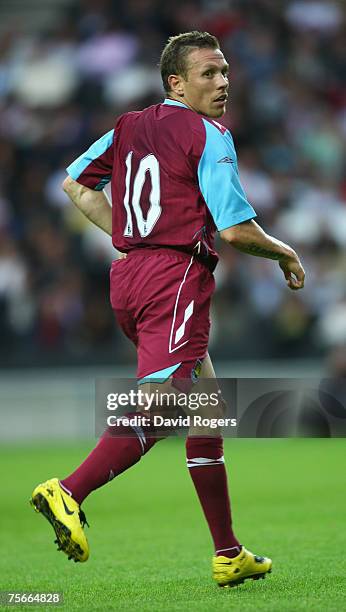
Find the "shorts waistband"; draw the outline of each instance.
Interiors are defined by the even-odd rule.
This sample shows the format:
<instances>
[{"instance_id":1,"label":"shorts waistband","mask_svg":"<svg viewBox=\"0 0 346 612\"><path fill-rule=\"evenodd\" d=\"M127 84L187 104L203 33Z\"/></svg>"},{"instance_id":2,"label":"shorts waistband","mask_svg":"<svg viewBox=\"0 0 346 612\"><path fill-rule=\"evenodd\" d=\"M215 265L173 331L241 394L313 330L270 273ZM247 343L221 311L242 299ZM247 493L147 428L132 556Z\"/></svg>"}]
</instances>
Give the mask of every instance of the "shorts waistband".
<instances>
[{"instance_id":1,"label":"shorts waistband","mask_svg":"<svg viewBox=\"0 0 346 612\"><path fill-rule=\"evenodd\" d=\"M130 250L127 254L129 256L151 256L155 254L165 253L174 256L179 256L183 259L190 259L194 253L188 252L184 250L171 247L145 247L141 248L135 248Z\"/></svg>"},{"instance_id":2,"label":"shorts waistband","mask_svg":"<svg viewBox=\"0 0 346 612\"><path fill-rule=\"evenodd\" d=\"M176 256L183 260L191 260L192 256L212 273L216 265L201 256L196 247L192 252L181 249L174 247L170 247L164 246L162 247L151 247L135 248L130 250L127 254L129 256L150 256L162 253L169 254L172 256Z\"/></svg>"}]
</instances>

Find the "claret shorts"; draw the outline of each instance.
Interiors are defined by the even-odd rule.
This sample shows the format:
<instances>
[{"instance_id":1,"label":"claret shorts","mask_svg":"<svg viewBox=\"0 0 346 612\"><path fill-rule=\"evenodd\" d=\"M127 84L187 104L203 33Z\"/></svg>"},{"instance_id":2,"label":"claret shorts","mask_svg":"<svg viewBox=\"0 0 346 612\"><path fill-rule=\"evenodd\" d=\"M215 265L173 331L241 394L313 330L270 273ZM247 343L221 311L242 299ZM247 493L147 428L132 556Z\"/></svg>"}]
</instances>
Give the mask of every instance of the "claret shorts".
<instances>
[{"instance_id":1,"label":"claret shorts","mask_svg":"<svg viewBox=\"0 0 346 612\"><path fill-rule=\"evenodd\" d=\"M130 252L126 258L117 260L112 263L110 275L110 299L117 320L124 333L136 345L138 360L137 376L140 382L158 381L162 382L169 378L194 380L201 362L207 354L210 325L210 302L215 286L214 277L210 270L193 255L173 249L157 248L159 249L137 249Z\"/></svg>"}]
</instances>

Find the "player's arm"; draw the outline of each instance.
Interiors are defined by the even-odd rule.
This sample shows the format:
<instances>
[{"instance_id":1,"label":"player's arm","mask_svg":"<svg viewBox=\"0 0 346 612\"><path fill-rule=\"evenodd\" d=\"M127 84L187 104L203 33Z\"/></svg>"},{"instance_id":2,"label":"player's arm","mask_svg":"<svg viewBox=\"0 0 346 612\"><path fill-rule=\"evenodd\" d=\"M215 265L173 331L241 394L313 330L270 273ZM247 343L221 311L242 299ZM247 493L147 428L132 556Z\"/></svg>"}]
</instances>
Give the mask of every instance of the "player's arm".
<instances>
[{"instance_id":1,"label":"player's arm","mask_svg":"<svg viewBox=\"0 0 346 612\"><path fill-rule=\"evenodd\" d=\"M112 209L108 199L104 192L105 191L96 191L77 182L69 176L63 181L63 188L71 200L87 218L104 231L111 236L112 234Z\"/></svg>"},{"instance_id":2,"label":"player's arm","mask_svg":"<svg viewBox=\"0 0 346 612\"><path fill-rule=\"evenodd\" d=\"M109 201L103 190L106 185L111 179L113 170L114 156L114 142L115 134L114 129L105 134L98 140L91 145L87 150L68 166L67 170L68 176L63 183L63 188L71 200L81 211L87 218L104 231L111 236L112 234L112 209Z\"/></svg>"},{"instance_id":3,"label":"player's arm","mask_svg":"<svg viewBox=\"0 0 346 612\"><path fill-rule=\"evenodd\" d=\"M239 177L236 154L233 141L229 132L222 133L211 123L204 120L205 129L205 140L204 149L198 165L198 180L201 192L214 220L216 227L220 233L221 238L239 250L252 255L278 260L287 282L288 287L294 290L303 288L305 273L297 255L293 249L277 239L266 234L262 228L252 219L257 215L245 196Z\"/></svg>"},{"instance_id":4,"label":"player's arm","mask_svg":"<svg viewBox=\"0 0 346 612\"><path fill-rule=\"evenodd\" d=\"M298 256L294 250L288 245L269 235L252 219L220 231L221 238L240 251L252 255L277 260L283 272L287 282L288 287L293 290L303 289L305 277L305 273Z\"/></svg>"}]
</instances>

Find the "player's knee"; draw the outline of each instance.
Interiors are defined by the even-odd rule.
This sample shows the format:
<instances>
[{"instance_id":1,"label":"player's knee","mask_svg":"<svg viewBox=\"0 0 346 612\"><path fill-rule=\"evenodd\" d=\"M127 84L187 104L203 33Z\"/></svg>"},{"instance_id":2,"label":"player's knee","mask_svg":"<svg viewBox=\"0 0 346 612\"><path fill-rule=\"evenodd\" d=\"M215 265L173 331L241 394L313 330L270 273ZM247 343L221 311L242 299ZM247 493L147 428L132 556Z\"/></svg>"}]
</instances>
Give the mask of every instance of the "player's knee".
<instances>
[{"instance_id":1,"label":"player's knee","mask_svg":"<svg viewBox=\"0 0 346 612\"><path fill-rule=\"evenodd\" d=\"M196 411L189 427L189 436L213 437L212 438L221 436L223 425L224 427L224 421L227 411L227 405L220 393L217 403L212 402Z\"/></svg>"},{"instance_id":2,"label":"player's knee","mask_svg":"<svg viewBox=\"0 0 346 612\"><path fill-rule=\"evenodd\" d=\"M172 385L170 379L164 383L159 384L147 383L142 386L142 393L143 403L138 406L138 411L145 412L151 416L156 415L169 418L170 416L174 417L177 412L177 391Z\"/></svg>"}]
</instances>

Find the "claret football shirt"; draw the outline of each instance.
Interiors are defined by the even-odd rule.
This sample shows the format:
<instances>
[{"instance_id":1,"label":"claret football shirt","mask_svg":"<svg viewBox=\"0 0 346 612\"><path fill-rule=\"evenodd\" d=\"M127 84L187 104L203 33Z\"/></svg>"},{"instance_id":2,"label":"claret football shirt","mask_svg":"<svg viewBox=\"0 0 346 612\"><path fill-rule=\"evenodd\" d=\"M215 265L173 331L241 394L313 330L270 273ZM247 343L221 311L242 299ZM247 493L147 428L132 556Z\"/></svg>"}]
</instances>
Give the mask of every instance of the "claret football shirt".
<instances>
[{"instance_id":1,"label":"claret football shirt","mask_svg":"<svg viewBox=\"0 0 346 612\"><path fill-rule=\"evenodd\" d=\"M201 256L209 260L213 268L217 263L217 255L214 249L215 230L219 231L255 217L256 213L247 200L239 179L236 154L231 133L215 120L196 113L178 101L167 99L161 104L151 106L141 111L126 113L119 117L113 130L104 135L66 169L68 174L79 183L94 190L101 190L111 180L113 227L112 237L115 248L125 253L135 248L171 247L193 253L197 246Z\"/></svg>"}]
</instances>

